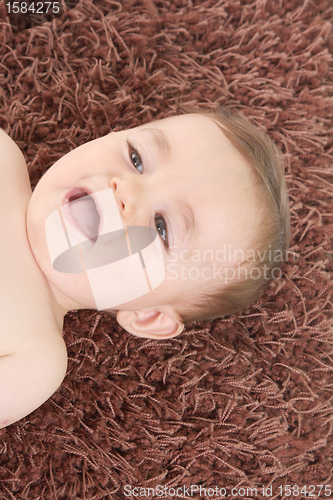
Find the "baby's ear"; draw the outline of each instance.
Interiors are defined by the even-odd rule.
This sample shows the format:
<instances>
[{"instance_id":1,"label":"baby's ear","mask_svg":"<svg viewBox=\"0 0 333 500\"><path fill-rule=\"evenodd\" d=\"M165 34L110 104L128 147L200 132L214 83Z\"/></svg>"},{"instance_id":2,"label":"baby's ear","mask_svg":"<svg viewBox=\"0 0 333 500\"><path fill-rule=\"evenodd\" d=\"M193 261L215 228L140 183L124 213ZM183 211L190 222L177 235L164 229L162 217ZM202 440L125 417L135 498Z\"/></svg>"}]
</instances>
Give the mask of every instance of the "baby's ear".
<instances>
[{"instance_id":1,"label":"baby's ear","mask_svg":"<svg viewBox=\"0 0 333 500\"><path fill-rule=\"evenodd\" d=\"M153 309L152 310L138 311L131 311L119 310L117 314L117 322L128 332L139 337L155 339L170 339L180 334L184 328L184 324L180 321L171 313L167 313Z\"/></svg>"}]
</instances>

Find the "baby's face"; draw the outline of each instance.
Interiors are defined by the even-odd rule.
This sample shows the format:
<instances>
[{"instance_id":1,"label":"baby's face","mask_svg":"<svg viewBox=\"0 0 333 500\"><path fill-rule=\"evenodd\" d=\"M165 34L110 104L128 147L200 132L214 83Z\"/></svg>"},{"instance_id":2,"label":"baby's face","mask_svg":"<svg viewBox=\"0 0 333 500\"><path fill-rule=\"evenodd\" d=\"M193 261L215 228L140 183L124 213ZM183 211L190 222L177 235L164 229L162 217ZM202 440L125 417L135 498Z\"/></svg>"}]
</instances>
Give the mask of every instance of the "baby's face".
<instances>
[{"instance_id":1,"label":"baby's face","mask_svg":"<svg viewBox=\"0 0 333 500\"><path fill-rule=\"evenodd\" d=\"M138 226L155 228L160 244L164 268L164 278L158 286L147 293L117 305L110 304L109 311L153 309L164 305L177 311L177 303L195 299L196 293L210 279L216 281L216 288L221 287L220 276L213 268L213 262L221 249L236 250L246 246L255 218L252 177L250 167L232 145L215 122L203 115L189 114L160 120L131 129L113 133L79 147L63 157L50 168L39 182L32 196L28 210L27 225L29 242L36 261L51 285L68 309L83 308L96 308L96 300L86 273L63 273L54 269L50 257L45 227L45 223L49 216L70 201L70 193L111 193L118 209L121 223L125 228ZM97 215L93 206L93 212L85 228L87 234L94 223L98 226L98 218L105 219L106 213ZM228 264L218 259L218 269Z\"/></svg>"}]
</instances>

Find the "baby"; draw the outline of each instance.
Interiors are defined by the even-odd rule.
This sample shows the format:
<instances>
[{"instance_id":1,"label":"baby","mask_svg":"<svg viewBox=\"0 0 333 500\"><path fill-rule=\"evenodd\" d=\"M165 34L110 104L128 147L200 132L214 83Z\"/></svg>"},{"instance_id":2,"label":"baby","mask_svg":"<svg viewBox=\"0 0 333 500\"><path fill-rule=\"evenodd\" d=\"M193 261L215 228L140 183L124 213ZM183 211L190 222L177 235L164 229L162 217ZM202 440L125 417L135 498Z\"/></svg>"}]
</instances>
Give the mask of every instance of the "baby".
<instances>
[{"instance_id":1,"label":"baby","mask_svg":"<svg viewBox=\"0 0 333 500\"><path fill-rule=\"evenodd\" d=\"M56 391L66 374L67 354L63 336L63 318L69 310L92 308L108 311L126 331L136 336L154 339L169 339L180 334L188 321L221 317L243 309L257 299L271 280L279 277L289 243L290 226L288 197L282 167L273 143L240 113L218 109L211 112L197 111L156 121L131 129L112 133L78 147L56 162L44 175L32 194L25 160L14 142L0 129L1 173L2 188L1 205L2 254L1 263L0 400L0 429L31 413Z\"/></svg>"}]
</instances>

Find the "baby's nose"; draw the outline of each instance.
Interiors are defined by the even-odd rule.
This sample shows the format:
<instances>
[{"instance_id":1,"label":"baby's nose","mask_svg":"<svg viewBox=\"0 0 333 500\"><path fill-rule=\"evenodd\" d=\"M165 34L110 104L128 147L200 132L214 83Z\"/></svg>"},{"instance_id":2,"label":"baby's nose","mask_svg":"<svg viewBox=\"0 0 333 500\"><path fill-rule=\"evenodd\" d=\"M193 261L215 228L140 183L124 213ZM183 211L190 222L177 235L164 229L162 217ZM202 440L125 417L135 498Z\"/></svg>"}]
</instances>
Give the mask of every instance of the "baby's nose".
<instances>
[{"instance_id":1,"label":"baby's nose","mask_svg":"<svg viewBox=\"0 0 333 500\"><path fill-rule=\"evenodd\" d=\"M136 180L125 178L115 177L111 179L110 183L117 205L120 214L125 225L146 225L142 219L142 214L147 212L146 209L146 199L142 184Z\"/></svg>"},{"instance_id":2,"label":"baby's nose","mask_svg":"<svg viewBox=\"0 0 333 500\"><path fill-rule=\"evenodd\" d=\"M110 186L113 191L114 196L118 207L118 209L121 214L124 212L125 208L125 204L122 198L120 191L120 180L116 179L118 178L113 178L110 183Z\"/></svg>"}]
</instances>

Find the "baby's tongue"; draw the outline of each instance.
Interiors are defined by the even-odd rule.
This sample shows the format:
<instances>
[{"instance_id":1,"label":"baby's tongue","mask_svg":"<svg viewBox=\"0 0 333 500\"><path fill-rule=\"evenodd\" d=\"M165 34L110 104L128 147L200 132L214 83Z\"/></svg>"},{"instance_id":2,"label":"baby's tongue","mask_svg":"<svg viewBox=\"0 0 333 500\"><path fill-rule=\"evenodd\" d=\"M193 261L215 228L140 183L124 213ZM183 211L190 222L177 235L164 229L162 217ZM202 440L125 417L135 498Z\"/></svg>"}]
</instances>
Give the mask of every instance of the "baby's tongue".
<instances>
[{"instance_id":1,"label":"baby's tongue","mask_svg":"<svg viewBox=\"0 0 333 500\"><path fill-rule=\"evenodd\" d=\"M100 219L94 202L92 198L88 196L77 200L70 203L70 211L73 218L87 237L90 239L92 239L98 236L98 231Z\"/></svg>"}]
</instances>

